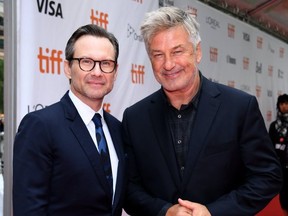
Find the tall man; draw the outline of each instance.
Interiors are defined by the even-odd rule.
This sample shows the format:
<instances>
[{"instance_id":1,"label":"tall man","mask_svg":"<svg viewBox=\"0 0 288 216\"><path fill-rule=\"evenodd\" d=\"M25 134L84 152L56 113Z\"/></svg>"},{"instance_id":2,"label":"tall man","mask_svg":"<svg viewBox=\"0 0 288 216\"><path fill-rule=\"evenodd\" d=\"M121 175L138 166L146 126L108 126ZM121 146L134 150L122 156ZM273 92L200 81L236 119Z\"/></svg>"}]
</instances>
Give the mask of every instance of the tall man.
<instances>
[{"instance_id":1,"label":"tall man","mask_svg":"<svg viewBox=\"0 0 288 216\"><path fill-rule=\"evenodd\" d=\"M159 215L174 216L178 215L209 216L253 216L259 211L278 193L281 186L281 169L269 137L255 97L241 91L209 81L199 72L198 68L202 55L198 24L191 15L175 7L164 7L155 11L148 13L141 27L141 31L156 80L161 84L161 89L139 102L125 110L123 117L123 124L128 151L130 173L125 208L128 214L140 216L154 216Z\"/></svg>"},{"instance_id":2,"label":"tall man","mask_svg":"<svg viewBox=\"0 0 288 216\"><path fill-rule=\"evenodd\" d=\"M59 102L39 111L33 112L26 115L21 122L15 138L13 166L14 170L13 181L13 202L14 216L49 216L112 216L121 216L125 184L124 153L121 132L121 123L114 117L103 110L103 99L112 89L117 74L119 47L117 39L113 35L97 25L85 25L76 30L68 41L65 52L66 58L64 72L70 83L70 89Z\"/></svg>"}]
</instances>

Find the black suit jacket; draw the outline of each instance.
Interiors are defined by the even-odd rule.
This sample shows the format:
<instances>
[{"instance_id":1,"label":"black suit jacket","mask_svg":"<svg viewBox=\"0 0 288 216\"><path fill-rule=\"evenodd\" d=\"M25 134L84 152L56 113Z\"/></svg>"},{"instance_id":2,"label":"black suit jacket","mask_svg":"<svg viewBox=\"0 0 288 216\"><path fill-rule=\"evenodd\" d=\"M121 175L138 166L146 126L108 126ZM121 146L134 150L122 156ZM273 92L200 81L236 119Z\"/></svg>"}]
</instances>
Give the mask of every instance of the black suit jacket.
<instances>
[{"instance_id":1,"label":"black suit jacket","mask_svg":"<svg viewBox=\"0 0 288 216\"><path fill-rule=\"evenodd\" d=\"M281 186L281 169L266 129L255 97L235 89L219 84L213 83L202 76L203 80L198 107L196 113L194 126L191 136L191 141L187 158L185 172L182 180L179 174L173 145L167 122L166 103L161 90L158 91L125 110L123 117L123 124L125 132L125 140L128 150L129 166L130 172L125 210L132 215L147 215L151 216L157 215L165 204L177 204L177 199L180 198L206 205L213 216L249 216L253 215L265 206L278 192Z\"/></svg>"},{"instance_id":2,"label":"black suit jacket","mask_svg":"<svg viewBox=\"0 0 288 216\"><path fill-rule=\"evenodd\" d=\"M109 129L119 161L118 168L118 172L114 202L112 207L112 199L102 166L100 164L99 154L87 129L70 98L67 92L60 102L38 111L27 114L22 120L15 138L13 166L14 170L13 181L13 202L14 216L22 216L26 215L33 216L74 216L104 216L113 215L121 216L123 199L125 187L125 159L122 140L121 129L121 123L115 117L104 111L104 117Z\"/></svg>"}]
</instances>

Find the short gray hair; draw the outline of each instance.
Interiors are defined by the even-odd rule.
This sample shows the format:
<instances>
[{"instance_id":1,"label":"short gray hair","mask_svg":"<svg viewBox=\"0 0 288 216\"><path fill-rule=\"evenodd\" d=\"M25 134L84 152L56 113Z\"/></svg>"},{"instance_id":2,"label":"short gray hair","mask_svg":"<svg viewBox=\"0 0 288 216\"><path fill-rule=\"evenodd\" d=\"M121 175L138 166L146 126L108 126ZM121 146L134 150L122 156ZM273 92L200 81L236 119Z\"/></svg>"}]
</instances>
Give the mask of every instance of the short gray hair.
<instances>
[{"instance_id":1,"label":"short gray hair","mask_svg":"<svg viewBox=\"0 0 288 216\"><path fill-rule=\"evenodd\" d=\"M147 52L149 53L149 49L150 41L158 32L164 30L174 27L179 26L183 26L187 31L191 39L192 43L195 49L197 45L201 40L199 29L200 25L196 20L193 15L180 9L176 7L162 7L157 10L147 13L142 24L140 28Z\"/></svg>"}]
</instances>

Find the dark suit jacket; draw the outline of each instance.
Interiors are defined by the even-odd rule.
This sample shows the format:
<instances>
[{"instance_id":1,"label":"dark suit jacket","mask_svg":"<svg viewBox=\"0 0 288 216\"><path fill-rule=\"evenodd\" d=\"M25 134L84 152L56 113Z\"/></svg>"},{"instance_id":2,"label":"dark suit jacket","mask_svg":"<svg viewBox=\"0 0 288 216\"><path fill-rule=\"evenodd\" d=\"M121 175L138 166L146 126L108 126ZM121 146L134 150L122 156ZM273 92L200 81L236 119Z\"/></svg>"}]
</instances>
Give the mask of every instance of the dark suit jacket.
<instances>
[{"instance_id":1,"label":"dark suit jacket","mask_svg":"<svg viewBox=\"0 0 288 216\"><path fill-rule=\"evenodd\" d=\"M176 204L178 197L205 205L213 216L249 216L253 215L265 206L278 192L281 186L281 169L266 129L255 97L235 89L219 84L213 83L202 76L203 82L193 130L183 179L180 177L170 132L168 128L166 108L167 104L160 90L125 110L123 117L123 123L125 139L128 149L129 166L130 172L125 209L130 215L155 216L167 203Z\"/></svg>"},{"instance_id":2,"label":"dark suit jacket","mask_svg":"<svg viewBox=\"0 0 288 216\"><path fill-rule=\"evenodd\" d=\"M22 120L15 138L13 168L14 168L13 183L13 194L14 216L25 216L23 215L36 216L96 216L121 215L125 183L124 154L121 130L121 123L111 115L104 111L104 117L109 129L119 161L118 168L118 173L114 203L112 208L112 199L102 166L100 166L100 160L98 152L86 127L67 93L60 102L38 111L27 114Z\"/></svg>"}]
</instances>

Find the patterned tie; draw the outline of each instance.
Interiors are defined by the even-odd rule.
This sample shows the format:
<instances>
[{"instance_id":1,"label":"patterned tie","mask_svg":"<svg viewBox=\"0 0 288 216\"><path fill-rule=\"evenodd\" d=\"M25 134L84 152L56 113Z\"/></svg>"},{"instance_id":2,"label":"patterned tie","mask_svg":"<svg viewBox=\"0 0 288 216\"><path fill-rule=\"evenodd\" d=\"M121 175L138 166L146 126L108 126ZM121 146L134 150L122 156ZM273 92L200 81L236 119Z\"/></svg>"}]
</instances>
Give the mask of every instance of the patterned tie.
<instances>
[{"instance_id":1,"label":"patterned tie","mask_svg":"<svg viewBox=\"0 0 288 216\"><path fill-rule=\"evenodd\" d=\"M102 127L101 119L101 115L97 113L96 113L92 119L93 123L94 122L96 130L96 137L98 145L98 149L101 159L106 176L106 178L110 186L111 192L112 194L113 192L113 179L112 175L110 159L108 147L106 141L106 140Z\"/></svg>"}]
</instances>

